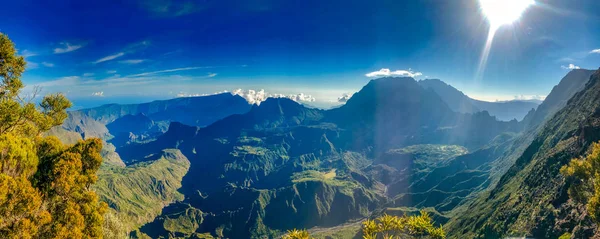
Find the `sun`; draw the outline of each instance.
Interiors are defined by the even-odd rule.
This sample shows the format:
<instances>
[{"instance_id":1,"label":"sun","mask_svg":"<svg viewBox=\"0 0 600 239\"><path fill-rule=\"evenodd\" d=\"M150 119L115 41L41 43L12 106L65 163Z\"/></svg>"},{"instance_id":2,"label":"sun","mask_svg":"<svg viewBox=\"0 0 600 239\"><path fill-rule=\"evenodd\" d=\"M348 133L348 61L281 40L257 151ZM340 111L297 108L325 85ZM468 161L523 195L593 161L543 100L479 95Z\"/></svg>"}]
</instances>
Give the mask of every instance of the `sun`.
<instances>
[{"instance_id":1,"label":"sun","mask_svg":"<svg viewBox=\"0 0 600 239\"><path fill-rule=\"evenodd\" d=\"M481 10L489 22L490 26L486 42L480 58L479 66L474 79L477 81L481 80L489 55L492 45L494 37L497 31L501 26L511 24L518 20L522 15L526 9L535 4L534 0L479 0Z\"/></svg>"},{"instance_id":2,"label":"sun","mask_svg":"<svg viewBox=\"0 0 600 239\"><path fill-rule=\"evenodd\" d=\"M489 21L492 28L498 28L503 25L511 24L520 18L524 11L529 7L534 4L534 0L479 0L481 10Z\"/></svg>"}]
</instances>

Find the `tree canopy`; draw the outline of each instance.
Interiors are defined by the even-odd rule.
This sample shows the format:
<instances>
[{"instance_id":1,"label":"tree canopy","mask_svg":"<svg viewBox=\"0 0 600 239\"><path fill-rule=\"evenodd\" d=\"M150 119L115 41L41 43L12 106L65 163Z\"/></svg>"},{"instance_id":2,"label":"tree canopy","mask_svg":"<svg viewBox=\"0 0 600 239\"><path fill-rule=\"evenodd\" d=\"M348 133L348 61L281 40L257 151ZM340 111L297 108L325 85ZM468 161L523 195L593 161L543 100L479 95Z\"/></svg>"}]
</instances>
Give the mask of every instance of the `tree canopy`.
<instances>
[{"instance_id":1,"label":"tree canopy","mask_svg":"<svg viewBox=\"0 0 600 239\"><path fill-rule=\"evenodd\" d=\"M96 172L99 168L102 160L100 153L102 142L98 139L88 139L72 145L64 145L55 137L42 137L41 133L61 124L67 117L66 109L72 105L63 94L49 94L35 103L38 91L34 90L28 94L21 92L25 87L20 78L26 67L25 59L18 55L13 43L5 34L0 33L0 238L102 238L103 215L107 209L107 205L99 202L97 195L90 187L97 181Z\"/></svg>"}]
</instances>

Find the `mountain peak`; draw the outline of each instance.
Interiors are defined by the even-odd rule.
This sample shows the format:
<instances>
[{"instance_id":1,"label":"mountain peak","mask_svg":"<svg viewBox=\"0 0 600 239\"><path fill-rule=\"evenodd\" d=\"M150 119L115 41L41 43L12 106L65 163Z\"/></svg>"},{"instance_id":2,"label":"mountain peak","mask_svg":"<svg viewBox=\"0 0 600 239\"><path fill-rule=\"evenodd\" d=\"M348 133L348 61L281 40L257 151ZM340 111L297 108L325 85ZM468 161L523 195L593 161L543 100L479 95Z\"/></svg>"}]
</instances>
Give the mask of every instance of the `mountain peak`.
<instances>
[{"instance_id":1,"label":"mountain peak","mask_svg":"<svg viewBox=\"0 0 600 239\"><path fill-rule=\"evenodd\" d=\"M275 114L279 115L288 114L295 114L302 110L305 107L294 101L290 99L286 98L277 98L269 97L259 105L254 105L251 112L255 114Z\"/></svg>"}]
</instances>

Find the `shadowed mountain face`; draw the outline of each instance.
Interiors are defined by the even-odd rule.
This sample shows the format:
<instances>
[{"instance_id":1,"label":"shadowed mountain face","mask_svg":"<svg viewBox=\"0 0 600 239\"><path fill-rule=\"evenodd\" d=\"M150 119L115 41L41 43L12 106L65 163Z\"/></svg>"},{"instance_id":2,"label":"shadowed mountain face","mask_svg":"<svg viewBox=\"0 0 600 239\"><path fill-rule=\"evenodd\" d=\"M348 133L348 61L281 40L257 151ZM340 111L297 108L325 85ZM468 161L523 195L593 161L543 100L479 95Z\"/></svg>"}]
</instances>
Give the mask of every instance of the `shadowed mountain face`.
<instances>
[{"instance_id":1,"label":"shadowed mountain face","mask_svg":"<svg viewBox=\"0 0 600 239\"><path fill-rule=\"evenodd\" d=\"M581 204L569 200L567 191L569 185L559 173L559 169L573 158L583 156L592 143L600 140L600 93L600 71L594 73L582 91L575 94L562 109L552 116L540 129L538 134L492 190L479 196L465 209L465 213L453 219L449 224L450 228L455 235L469 235L484 238L499 238L507 236L526 235L538 238L556 238L566 232L572 232L575 238L589 238L597 234L597 230ZM560 82L565 87L567 82ZM583 72L579 71L571 74L578 74Z\"/></svg>"},{"instance_id":2,"label":"shadowed mountain face","mask_svg":"<svg viewBox=\"0 0 600 239\"><path fill-rule=\"evenodd\" d=\"M326 120L350 131L354 147L375 147L375 152L383 152L392 147L431 143L442 144L458 144L473 149L483 146L497 135L506 131L519 132L519 126L516 121L506 122L500 122L485 112L470 114L457 113L451 110L447 105L434 91L426 90L422 87L412 78L384 78L373 80L357 93L343 106L326 112Z\"/></svg>"},{"instance_id":3,"label":"shadowed mountain face","mask_svg":"<svg viewBox=\"0 0 600 239\"><path fill-rule=\"evenodd\" d=\"M61 127L66 130L78 133L84 138L98 137L117 147L133 142L141 142L152 140L157 136L165 132L171 122L179 122L195 126L205 126L231 115L247 113L252 107L246 100L239 96L226 93L214 95L197 97L178 98L169 100L157 101L147 103L122 105L118 104L111 104L93 108L69 112L69 116Z\"/></svg>"},{"instance_id":4,"label":"shadowed mountain face","mask_svg":"<svg viewBox=\"0 0 600 239\"><path fill-rule=\"evenodd\" d=\"M239 96L228 93L214 95L197 97L187 97L168 100L155 101L147 103L122 105L118 104L111 104L89 109L78 110L83 114L91 118L104 124L108 124L126 115L136 115L143 114L154 121L180 122L188 125L201 126L205 126L233 114L239 114L247 112L251 106L246 100Z\"/></svg>"},{"instance_id":5,"label":"shadowed mountain face","mask_svg":"<svg viewBox=\"0 0 600 239\"><path fill-rule=\"evenodd\" d=\"M433 91L425 90L413 78L385 78L372 81L340 108L327 111L307 108L289 99L269 99L245 114L230 116L204 128L200 128L172 122L167 132L151 142L124 146L117 151L127 164L144 161L144 156L164 148L178 148L191 162L189 171L183 179L181 191L186 195L186 200L167 208L154 222L142 227L143 231L154 237L172 234L191 236L201 233L213 233L219 229L227 237L242 238L272 235L291 228L335 225L354 219L364 218L388 200L396 198L392 206L419 206L404 201L437 185L448 187L452 181L442 182L426 181L423 185L400 190L396 185L402 185L408 179L447 177L442 172L456 173L465 170L474 170L481 165L476 158L455 160L455 156L465 154L468 149L458 146L441 146L445 144L457 144L476 149L487 144L503 132L518 132L518 122L501 122L486 113L466 114L453 112ZM468 193L486 185L485 168L479 173L464 174L464 178L480 177L457 189L461 193L441 195L438 203L431 201L427 204L448 211L462 201ZM196 222L197 226L191 228L173 228L171 223L179 220ZM441 169L430 175L426 172L437 167L450 169L445 171ZM402 165L412 165L413 171L407 172ZM276 220L281 215L285 215L291 220ZM474 162L471 166L463 167L469 160ZM374 159L379 166L370 166ZM388 185L394 185L394 190L388 190ZM419 147L405 148L412 145L423 145Z\"/></svg>"},{"instance_id":6,"label":"shadowed mountain face","mask_svg":"<svg viewBox=\"0 0 600 239\"><path fill-rule=\"evenodd\" d=\"M455 112L468 113L473 113L483 111L488 111L490 115L497 117L500 120L509 121L515 119L520 121L527 115L529 111L538 107L539 103L535 101L522 101L518 100L498 102L489 102L472 99L467 96L462 92L440 80L434 79L419 80L419 83L423 88L432 90L437 93L450 108Z\"/></svg>"},{"instance_id":7,"label":"shadowed mountain face","mask_svg":"<svg viewBox=\"0 0 600 239\"><path fill-rule=\"evenodd\" d=\"M456 112L467 113L473 113L483 110L478 108L473 104L473 100L467 96L462 92L455 88L438 79L426 79L418 82L424 89L431 90L437 93L440 97L452 110Z\"/></svg>"},{"instance_id":8,"label":"shadowed mountain face","mask_svg":"<svg viewBox=\"0 0 600 239\"><path fill-rule=\"evenodd\" d=\"M99 130L87 130L95 134L108 133L126 167L104 167L115 172L138 169L142 172L156 172L168 176L169 186L165 197L147 197L143 203L150 204L154 201L163 205L176 201L162 210L156 218L138 217L136 225L147 222L140 230L154 238L162 236L203 237L207 235L240 238L278 237L286 229L335 226L382 212L395 213L416 211L420 208L431 208L438 222L452 221L453 210L464 210L467 201L498 182L505 183L500 178L526 150L538 133L537 126L520 133L527 122L500 121L486 111L462 114L449 106L448 100L411 78L390 78L371 80L343 106L330 110L311 109L286 98L271 98L241 114L233 114L204 127L177 122L161 121L143 112L118 117ZM160 165L152 155L160 155L170 149L178 149L189 162L189 171L184 175L178 171L175 178L169 169L157 166L149 171L145 165ZM97 111L84 110L97 118L75 111L84 121L71 121L70 125L101 125L111 117L89 113ZM566 102L576 87L556 87L548 97L558 102ZM128 205L118 188L102 191L113 205ZM566 77L559 85L578 85L569 81L581 82L578 77ZM128 212L124 209L114 208L116 215ZM527 119L531 120L537 112L533 109ZM137 177L142 180L149 176L145 173ZM175 189L185 196L172 194ZM283 214L290 220L279 220ZM465 102L475 102L467 97Z\"/></svg>"}]
</instances>

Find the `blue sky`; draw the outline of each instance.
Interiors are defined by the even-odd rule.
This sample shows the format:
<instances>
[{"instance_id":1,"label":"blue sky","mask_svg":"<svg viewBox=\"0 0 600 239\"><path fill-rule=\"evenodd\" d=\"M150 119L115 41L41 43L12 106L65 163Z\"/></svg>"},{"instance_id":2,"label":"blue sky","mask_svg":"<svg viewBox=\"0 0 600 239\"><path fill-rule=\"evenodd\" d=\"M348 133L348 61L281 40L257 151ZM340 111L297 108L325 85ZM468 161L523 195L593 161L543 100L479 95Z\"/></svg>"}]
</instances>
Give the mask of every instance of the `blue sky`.
<instances>
[{"instance_id":1,"label":"blue sky","mask_svg":"<svg viewBox=\"0 0 600 239\"><path fill-rule=\"evenodd\" d=\"M22 0L2 2L0 30L11 38L30 64L22 80L30 87L40 85L44 92L63 92L80 107L112 102L125 103L177 97L181 95L208 94L225 90L247 89L264 89L271 94L310 95L314 105L334 105L342 94L356 92L370 80L366 74L384 69L414 74L418 79L439 78L476 98L491 100L507 100L522 95L526 97L545 96L572 67L597 69L600 65L600 39L600 2L596 0L539 0L525 12L521 20L512 25L502 27L496 34L484 74L478 79L476 75L480 56L490 27L479 9L478 0L430 0L416 1L386 0L357 1L321 0L288 1L280 0L194 1L160 0L100 1L40 1Z\"/></svg>"}]
</instances>

